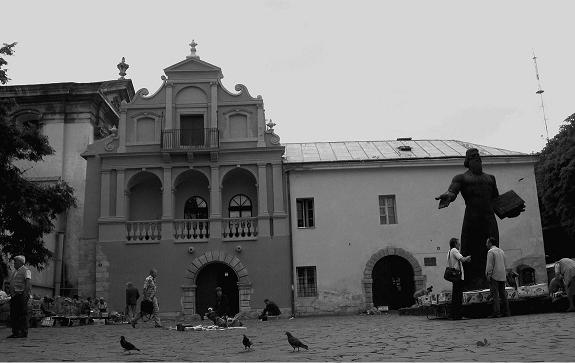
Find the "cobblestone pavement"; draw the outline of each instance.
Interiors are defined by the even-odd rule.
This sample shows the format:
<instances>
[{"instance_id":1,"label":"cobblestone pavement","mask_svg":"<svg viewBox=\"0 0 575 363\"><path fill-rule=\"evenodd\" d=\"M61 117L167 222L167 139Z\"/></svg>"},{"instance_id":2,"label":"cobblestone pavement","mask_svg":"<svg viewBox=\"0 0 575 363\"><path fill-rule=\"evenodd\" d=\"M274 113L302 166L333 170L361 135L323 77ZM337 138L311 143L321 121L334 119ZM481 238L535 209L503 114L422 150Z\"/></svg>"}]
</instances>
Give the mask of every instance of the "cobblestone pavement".
<instances>
[{"instance_id":1,"label":"cobblestone pavement","mask_svg":"<svg viewBox=\"0 0 575 363\"><path fill-rule=\"evenodd\" d=\"M339 316L286 319L265 322L250 320L245 322L246 328L215 331L181 331L153 328L149 323L139 324L135 330L129 325L115 325L37 328L31 329L27 339L4 339L10 332L8 328L0 328L0 361L387 361L573 361L575 357L575 313L550 313L517 316L495 319L474 319L457 321L441 320L429 320L424 316L401 316L394 314L370 316ZM309 351L294 352L287 342L285 331L289 331L310 346ZM118 342L121 335L140 348L142 352L124 353ZM252 339L254 350L245 351L241 342L243 333ZM485 338L489 341L489 346L480 347L475 343Z\"/></svg>"}]
</instances>

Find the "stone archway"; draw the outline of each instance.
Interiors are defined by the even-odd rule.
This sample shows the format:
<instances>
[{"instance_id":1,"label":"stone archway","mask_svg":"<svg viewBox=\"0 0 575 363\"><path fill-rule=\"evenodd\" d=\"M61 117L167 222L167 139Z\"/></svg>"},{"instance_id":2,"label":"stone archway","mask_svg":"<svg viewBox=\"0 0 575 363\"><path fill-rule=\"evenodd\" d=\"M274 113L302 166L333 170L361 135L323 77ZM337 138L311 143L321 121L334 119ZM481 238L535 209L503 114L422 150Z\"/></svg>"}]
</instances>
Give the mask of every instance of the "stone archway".
<instances>
[{"instance_id":1,"label":"stone archway","mask_svg":"<svg viewBox=\"0 0 575 363\"><path fill-rule=\"evenodd\" d=\"M247 269L238 258L222 251L209 251L194 259L187 268L186 277L186 284L182 286L181 305L182 316L185 318L191 317L197 314L196 309L196 282L197 276L200 271L205 265L218 262L230 266L236 274L238 279L239 301L239 308L240 312L250 312L251 295L252 291L251 286L252 286Z\"/></svg>"},{"instance_id":2,"label":"stone archway","mask_svg":"<svg viewBox=\"0 0 575 363\"><path fill-rule=\"evenodd\" d=\"M373 308L373 281L372 272L375 265L382 257L393 255L399 256L404 258L411 264L413 271L415 287L415 292L425 287L426 280L426 276L422 274L422 270L420 265L410 252L408 252L401 248L386 247L373 254L367 263L365 267L362 281L366 305L366 309Z\"/></svg>"}]
</instances>

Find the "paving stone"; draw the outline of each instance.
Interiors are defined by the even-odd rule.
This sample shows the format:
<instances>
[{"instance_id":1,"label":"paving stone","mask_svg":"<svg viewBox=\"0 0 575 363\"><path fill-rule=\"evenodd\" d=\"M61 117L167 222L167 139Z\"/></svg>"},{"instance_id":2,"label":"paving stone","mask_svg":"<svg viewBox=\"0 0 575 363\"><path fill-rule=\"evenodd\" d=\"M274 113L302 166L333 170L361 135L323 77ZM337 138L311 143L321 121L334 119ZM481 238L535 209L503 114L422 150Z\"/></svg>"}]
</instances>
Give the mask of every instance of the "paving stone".
<instances>
[{"instance_id":1,"label":"paving stone","mask_svg":"<svg viewBox=\"0 0 575 363\"><path fill-rule=\"evenodd\" d=\"M359 315L311 317L262 321L244 320L246 328L215 331L180 331L154 328L151 322L139 323L135 330L129 325L78 326L30 329L28 339L4 339L11 333L7 327L0 327L0 356L2 361L416 361L573 361L575 313L554 313L525 315L496 319L475 319L455 321L443 320L429 320L424 316L401 316L391 313L371 316ZM294 352L287 342L285 331L289 331L309 346L309 351ZM124 353L118 342L122 334L142 352ZM241 343L243 333L250 337L254 345L252 351L245 351ZM485 347L477 347L476 342L486 337L490 344ZM165 321L163 325L175 327L175 322Z\"/></svg>"}]
</instances>

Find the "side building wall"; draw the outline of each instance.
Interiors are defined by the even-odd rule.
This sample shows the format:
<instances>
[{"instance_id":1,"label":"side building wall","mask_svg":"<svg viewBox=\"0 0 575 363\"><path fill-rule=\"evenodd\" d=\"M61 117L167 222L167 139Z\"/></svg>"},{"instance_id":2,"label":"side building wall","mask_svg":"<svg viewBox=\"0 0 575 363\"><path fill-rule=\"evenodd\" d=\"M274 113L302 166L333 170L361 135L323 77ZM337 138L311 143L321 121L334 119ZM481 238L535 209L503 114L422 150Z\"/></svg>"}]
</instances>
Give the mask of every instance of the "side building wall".
<instances>
[{"instance_id":1,"label":"side building wall","mask_svg":"<svg viewBox=\"0 0 575 363\"><path fill-rule=\"evenodd\" d=\"M390 168L385 166L356 168L348 166L337 169L328 167L316 168L307 166L304 170L288 165L289 173L294 259L294 275L298 266L315 266L317 273L317 295L312 297L299 297L296 290L296 310L298 314L315 314L359 311L372 306L372 270L376 262L386 255L397 255L409 261L414 270L415 290L433 285L434 291L451 290L451 285L442 278L450 237L460 237L465 205L461 195L447 208L438 210L438 203L434 198L447 190L453 176L465 171L462 158L449 162L431 162L426 165L410 166L409 161L400 161ZM532 161L506 159L484 160L484 172L495 175L500 194L512 189L526 201L526 211L517 218L498 220L501 244L511 268L523 264L535 269L537 283L547 282L541 224ZM296 203L297 198L314 198L315 227L311 228L297 228ZM397 224L380 224L379 195L395 195ZM424 258L434 258L435 266L426 266Z\"/></svg>"}]
</instances>

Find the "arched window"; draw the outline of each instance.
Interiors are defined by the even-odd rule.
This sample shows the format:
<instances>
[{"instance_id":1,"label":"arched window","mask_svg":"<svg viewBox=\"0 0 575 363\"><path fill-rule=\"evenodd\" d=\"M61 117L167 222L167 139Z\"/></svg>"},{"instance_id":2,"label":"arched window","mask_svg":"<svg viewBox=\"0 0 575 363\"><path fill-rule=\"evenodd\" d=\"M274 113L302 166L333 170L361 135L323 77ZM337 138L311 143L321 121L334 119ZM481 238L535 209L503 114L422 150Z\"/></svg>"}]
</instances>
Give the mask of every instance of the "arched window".
<instances>
[{"instance_id":1,"label":"arched window","mask_svg":"<svg viewBox=\"0 0 575 363\"><path fill-rule=\"evenodd\" d=\"M252 215L252 204L250 199L246 196L242 194L235 195L230 201L228 211L229 209L229 218L249 217L253 216Z\"/></svg>"},{"instance_id":2,"label":"arched window","mask_svg":"<svg viewBox=\"0 0 575 363\"><path fill-rule=\"evenodd\" d=\"M202 198L198 196L193 196L186 201L184 209L184 219L208 219L208 209L206 201Z\"/></svg>"}]
</instances>

